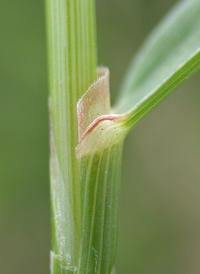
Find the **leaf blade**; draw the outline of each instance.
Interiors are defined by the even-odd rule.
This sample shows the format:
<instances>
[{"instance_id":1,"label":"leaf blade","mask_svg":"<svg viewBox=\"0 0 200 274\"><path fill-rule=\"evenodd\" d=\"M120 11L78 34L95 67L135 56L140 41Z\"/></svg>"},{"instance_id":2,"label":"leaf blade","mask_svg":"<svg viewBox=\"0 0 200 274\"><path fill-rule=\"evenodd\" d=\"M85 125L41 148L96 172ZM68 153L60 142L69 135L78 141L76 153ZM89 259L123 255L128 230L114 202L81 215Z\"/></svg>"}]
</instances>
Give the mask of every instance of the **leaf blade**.
<instances>
[{"instance_id":1,"label":"leaf blade","mask_svg":"<svg viewBox=\"0 0 200 274\"><path fill-rule=\"evenodd\" d=\"M199 69L200 53L200 0L191 0L189 1L183 1L178 4L161 23L149 37L144 45L133 61L126 76L121 89L121 96L117 104L114 108L114 113L121 113L126 112L130 123L133 125L136 121L134 117L142 107L146 108L145 114L158 104L176 88L182 84L185 80ZM149 102L151 97L154 102L154 107ZM171 87L167 92L166 86ZM159 96L162 92L163 94L164 88L166 93ZM157 104L154 100L157 95ZM149 105L147 108L147 100Z\"/></svg>"}]
</instances>

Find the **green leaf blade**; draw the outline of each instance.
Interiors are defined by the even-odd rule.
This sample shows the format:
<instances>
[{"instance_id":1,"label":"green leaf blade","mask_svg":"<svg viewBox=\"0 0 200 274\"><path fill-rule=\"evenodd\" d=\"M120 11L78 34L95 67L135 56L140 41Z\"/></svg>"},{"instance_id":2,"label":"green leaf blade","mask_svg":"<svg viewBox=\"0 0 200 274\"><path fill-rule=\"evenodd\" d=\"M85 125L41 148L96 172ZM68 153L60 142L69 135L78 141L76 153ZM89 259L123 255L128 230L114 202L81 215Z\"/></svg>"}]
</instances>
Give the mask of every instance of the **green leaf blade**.
<instances>
[{"instance_id":1,"label":"green leaf blade","mask_svg":"<svg viewBox=\"0 0 200 274\"><path fill-rule=\"evenodd\" d=\"M116 113L121 113L125 112L128 114L127 118L132 126L138 119L133 118L140 114L137 112L143 108L143 112L146 114L186 80L199 69L200 53L200 1L198 0L181 1L161 23L149 37L144 45L132 62L121 89L121 97L113 111Z\"/></svg>"}]
</instances>

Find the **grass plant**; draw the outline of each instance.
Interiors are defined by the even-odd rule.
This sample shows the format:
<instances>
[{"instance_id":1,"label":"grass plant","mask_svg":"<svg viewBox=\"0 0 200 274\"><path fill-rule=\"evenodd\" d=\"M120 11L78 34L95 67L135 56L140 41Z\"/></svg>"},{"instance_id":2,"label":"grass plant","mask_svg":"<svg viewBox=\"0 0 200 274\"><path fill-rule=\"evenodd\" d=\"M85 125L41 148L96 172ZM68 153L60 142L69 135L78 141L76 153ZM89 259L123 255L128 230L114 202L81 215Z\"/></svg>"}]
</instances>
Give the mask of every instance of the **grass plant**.
<instances>
[{"instance_id":1,"label":"grass plant","mask_svg":"<svg viewBox=\"0 0 200 274\"><path fill-rule=\"evenodd\" d=\"M95 11L95 0L46 0L49 64L49 76L50 94L49 98L50 118L50 145L51 149L50 166L52 213L52 233L51 274L65 273L90 274L113 274L117 244L120 180L121 158L124 139L132 127L200 68L200 0L186 0L178 3L149 36L139 51L134 57L122 84L117 104L111 108L110 104L109 81L109 69L101 67L97 69L97 57Z\"/></svg>"}]
</instances>

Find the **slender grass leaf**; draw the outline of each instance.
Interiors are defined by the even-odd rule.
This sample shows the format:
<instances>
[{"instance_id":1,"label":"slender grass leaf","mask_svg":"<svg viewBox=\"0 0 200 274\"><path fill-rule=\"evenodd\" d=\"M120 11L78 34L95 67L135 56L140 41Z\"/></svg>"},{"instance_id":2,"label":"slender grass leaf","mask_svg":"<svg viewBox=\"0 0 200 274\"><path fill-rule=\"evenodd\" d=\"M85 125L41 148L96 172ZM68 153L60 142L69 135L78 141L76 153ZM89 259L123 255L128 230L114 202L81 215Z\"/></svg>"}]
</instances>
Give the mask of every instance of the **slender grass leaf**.
<instances>
[{"instance_id":1,"label":"slender grass leaf","mask_svg":"<svg viewBox=\"0 0 200 274\"><path fill-rule=\"evenodd\" d=\"M139 120L193 74L199 69L200 65L200 0L188 0L179 2L174 8L150 35L139 52L134 58L122 85L119 101L112 111L116 113L127 113L127 120L128 125L132 125Z\"/></svg>"}]
</instances>

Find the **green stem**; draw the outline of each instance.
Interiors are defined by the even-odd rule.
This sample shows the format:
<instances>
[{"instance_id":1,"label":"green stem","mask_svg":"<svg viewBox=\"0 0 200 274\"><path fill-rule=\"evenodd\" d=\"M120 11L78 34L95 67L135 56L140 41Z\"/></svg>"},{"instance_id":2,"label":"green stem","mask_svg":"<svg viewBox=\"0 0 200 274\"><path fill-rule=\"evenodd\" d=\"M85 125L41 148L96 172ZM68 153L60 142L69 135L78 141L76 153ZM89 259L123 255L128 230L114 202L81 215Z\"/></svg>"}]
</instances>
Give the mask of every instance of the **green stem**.
<instances>
[{"instance_id":1,"label":"green stem","mask_svg":"<svg viewBox=\"0 0 200 274\"><path fill-rule=\"evenodd\" d=\"M79 175L79 164L75 154L75 149L78 143L78 130L76 104L78 100L86 91L96 78L96 68L97 58L96 54L95 11L94 0L46 0L47 27L48 39L49 73L50 93L51 135L51 187L52 209L52 223L53 243L52 250L53 262L59 262L61 268L75 269L77 265L78 255L80 247L81 231L81 206ZM52 273L61 273L61 271L52 269Z\"/></svg>"}]
</instances>

